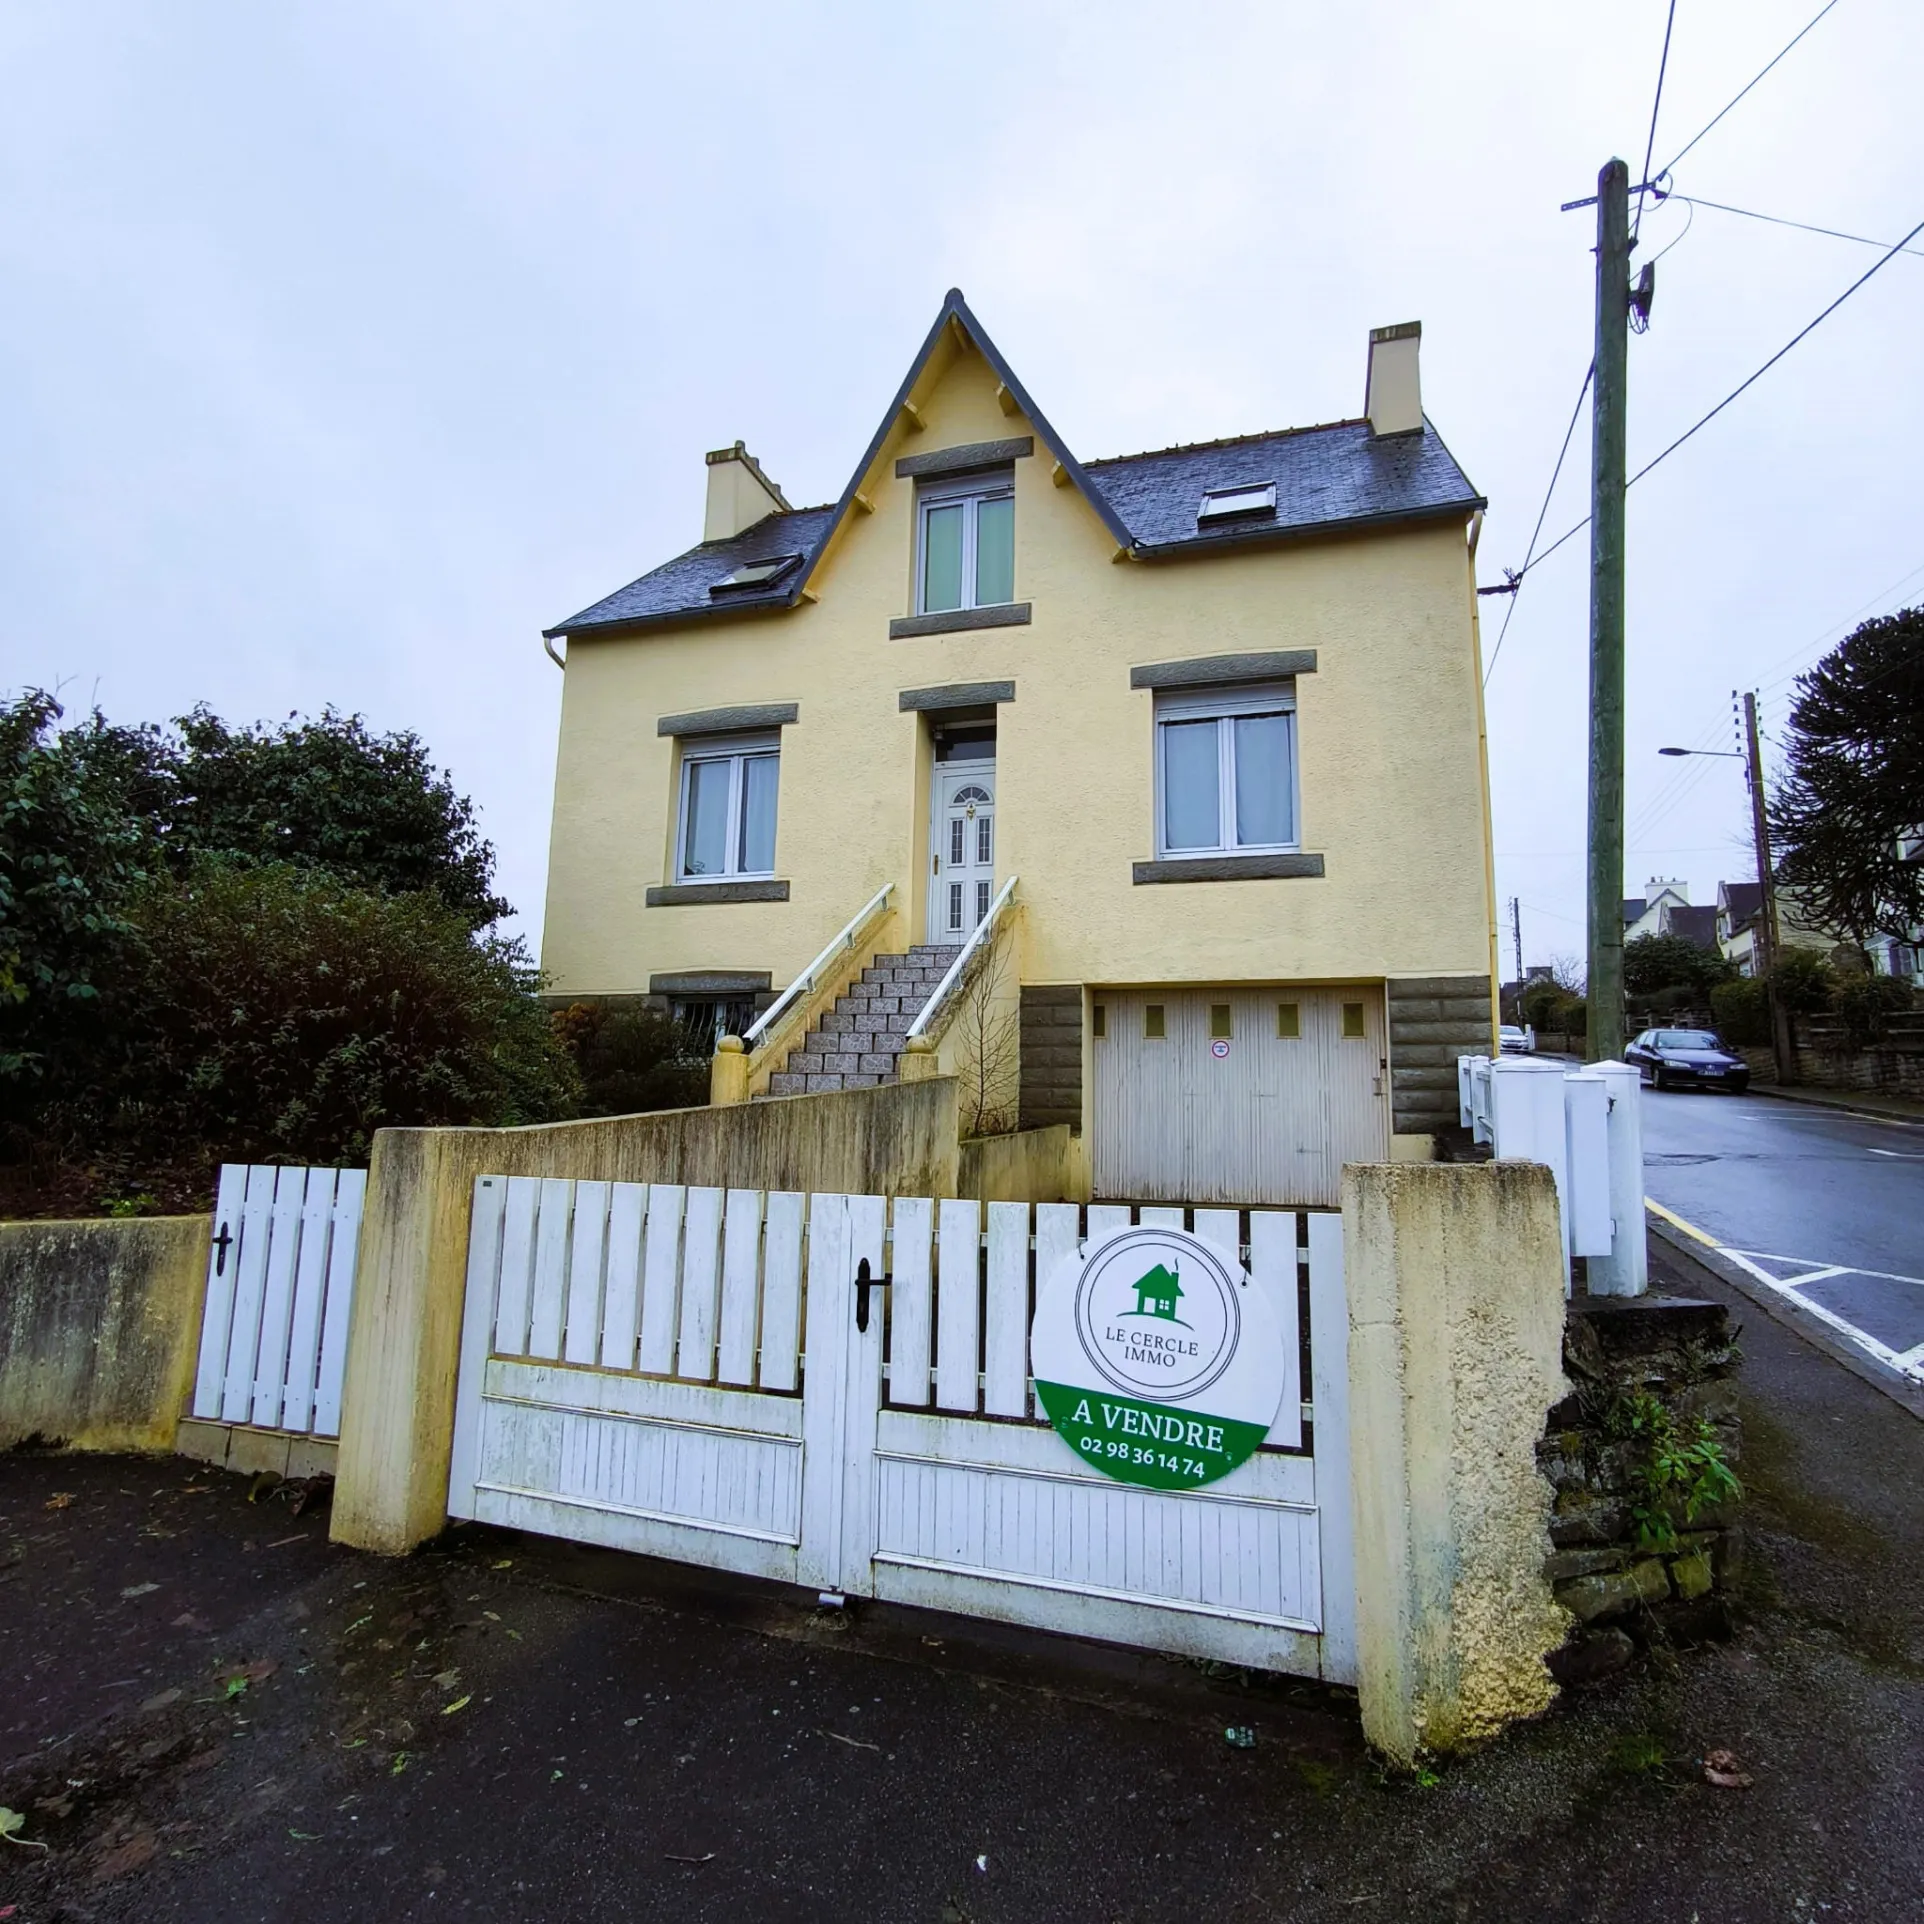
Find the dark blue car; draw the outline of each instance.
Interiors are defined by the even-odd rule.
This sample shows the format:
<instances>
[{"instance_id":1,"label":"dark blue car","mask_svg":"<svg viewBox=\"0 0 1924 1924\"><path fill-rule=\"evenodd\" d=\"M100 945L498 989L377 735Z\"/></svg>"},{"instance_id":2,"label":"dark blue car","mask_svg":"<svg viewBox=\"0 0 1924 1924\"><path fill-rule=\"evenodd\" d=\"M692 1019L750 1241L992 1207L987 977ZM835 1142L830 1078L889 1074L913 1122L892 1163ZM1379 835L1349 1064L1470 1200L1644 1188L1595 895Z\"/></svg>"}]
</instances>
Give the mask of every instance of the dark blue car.
<instances>
[{"instance_id":1,"label":"dark blue car","mask_svg":"<svg viewBox=\"0 0 1924 1924\"><path fill-rule=\"evenodd\" d=\"M1643 1031L1624 1050L1624 1060L1640 1069L1644 1082L1662 1090L1691 1086L1743 1092L1749 1084L1749 1065L1710 1030L1661 1028Z\"/></svg>"}]
</instances>

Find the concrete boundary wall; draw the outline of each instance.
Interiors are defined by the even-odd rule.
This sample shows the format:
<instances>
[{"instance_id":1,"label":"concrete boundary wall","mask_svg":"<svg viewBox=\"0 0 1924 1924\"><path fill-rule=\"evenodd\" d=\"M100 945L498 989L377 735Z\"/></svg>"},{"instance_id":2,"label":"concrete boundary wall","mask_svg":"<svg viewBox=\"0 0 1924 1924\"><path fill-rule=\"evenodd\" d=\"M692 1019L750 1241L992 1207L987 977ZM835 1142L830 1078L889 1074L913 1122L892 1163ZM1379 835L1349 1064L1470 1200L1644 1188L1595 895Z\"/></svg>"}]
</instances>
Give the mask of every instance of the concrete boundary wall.
<instances>
[{"instance_id":1,"label":"concrete boundary wall","mask_svg":"<svg viewBox=\"0 0 1924 1924\"><path fill-rule=\"evenodd\" d=\"M377 1132L370 1167L348 1352L331 1534L337 1540L388 1553L402 1553L439 1532L445 1519L472 1190L480 1173L859 1194L957 1196L960 1154L955 1083L947 1077L876 1088L517 1129L394 1129Z\"/></svg>"},{"instance_id":2,"label":"concrete boundary wall","mask_svg":"<svg viewBox=\"0 0 1924 1924\"><path fill-rule=\"evenodd\" d=\"M90 1451L169 1451L194 1377L211 1229L211 1217L0 1222L0 1449L34 1437Z\"/></svg>"},{"instance_id":3,"label":"concrete boundary wall","mask_svg":"<svg viewBox=\"0 0 1924 1924\"><path fill-rule=\"evenodd\" d=\"M964 1140L960 1145L958 1195L987 1200L1032 1202L1088 1202L1091 1193L1090 1170L1083 1137L1066 1125L1058 1124L1001 1135Z\"/></svg>"},{"instance_id":4,"label":"concrete boundary wall","mask_svg":"<svg viewBox=\"0 0 1924 1924\"><path fill-rule=\"evenodd\" d=\"M1527 1163L1352 1165L1344 1171L1343 1209L1350 1334L1352 1473L1361 1705L1366 1737L1394 1762L1407 1768L1426 1750L1454 1750L1546 1708L1556 1691L1543 1659L1561 1644L1568 1621L1546 1578L1553 1491L1538 1469L1537 1446L1548 1412L1567 1392L1561 1366L1565 1274L1554 1182L1548 1169Z\"/></svg>"}]
</instances>

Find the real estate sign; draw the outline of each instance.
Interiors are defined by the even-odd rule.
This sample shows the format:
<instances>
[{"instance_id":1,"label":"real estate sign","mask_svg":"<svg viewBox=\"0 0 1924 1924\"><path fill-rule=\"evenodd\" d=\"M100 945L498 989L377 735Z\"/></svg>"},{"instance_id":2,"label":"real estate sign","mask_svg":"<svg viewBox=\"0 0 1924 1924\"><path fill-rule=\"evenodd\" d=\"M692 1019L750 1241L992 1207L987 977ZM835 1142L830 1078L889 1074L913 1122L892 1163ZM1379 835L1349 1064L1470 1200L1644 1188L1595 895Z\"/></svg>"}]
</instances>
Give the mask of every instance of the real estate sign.
<instances>
[{"instance_id":1,"label":"real estate sign","mask_svg":"<svg viewBox=\"0 0 1924 1924\"><path fill-rule=\"evenodd\" d=\"M1081 1459L1118 1480L1163 1489L1198 1487L1226 1475L1252 1454L1275 1418L1284 1377L1280 1332L1264 1296L1230 1254L1184 1231L1143 1226L1093 1240L1040 1282L1031 1343L1031 1366L1039 1398L1057 1432Z\"/></svg>"}]
</instances>

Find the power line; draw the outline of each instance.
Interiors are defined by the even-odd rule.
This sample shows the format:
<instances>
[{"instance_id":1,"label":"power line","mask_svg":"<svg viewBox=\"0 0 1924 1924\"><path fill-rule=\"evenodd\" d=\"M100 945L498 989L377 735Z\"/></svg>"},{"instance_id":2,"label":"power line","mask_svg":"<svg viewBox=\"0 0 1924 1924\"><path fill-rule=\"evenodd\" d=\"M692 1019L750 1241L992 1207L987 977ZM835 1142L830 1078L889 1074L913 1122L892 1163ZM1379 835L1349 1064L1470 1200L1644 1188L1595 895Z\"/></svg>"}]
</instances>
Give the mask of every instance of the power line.
<instances>
[{"instance_id":1,"label":"power line","mask_svg":"<svg viewBox=\"0 0 1924 1924\"><path fill-rule=\"evenodd\" d=\"M1922 219L1860 277L1725 398L1630 477L1625 487L1635 483L1691 438L1759 379L1900 252L1924 229Z\"/></svg>"},{"instance_id":2,"label":"power line","mask_svg":"<svg viewBox=\"0 0 1924 1924\"><path fill-rule=\"evenodd\" d=\"M1681 435L1676 438L1627 480L1626 488L1634 485L1711 421L1773 367L1897 255L1908 250L1908 243L1924 230L1924 221L1919 222L1798 333ZM1540 564L1590 523L1587 515L1518 572L1516 578L1519 584L1529 567Z\"/></svg>"},{"instance_id":3,"label":"power line","mask_svg":"<svg viewBox=\"0 0 1924 1924\"><path fill-rule=\"evenodd\" d=\"M1670 172L1689 153L1837 4L1839 0L1829 0L1806 26L1705 125L1673 158L1660 172L1659 177ZM1646 160L1645 180L1650 179Z\"/></svg>"},{"instance_id":4,"label":"power line","mask_svg":"<svg viewBox=\"0 0 1924 1924\"><path fill-rule=\"evenodd\" d=\"M1522 579L1534 563L1532 559L1562 467L1595 372L1594 358L1586 370L1532 534L1523 567L1509 581L1510 602L1484 677L1486 688L1492 675L1517 604Z\"/></svg>"},{"instance_id":5,"label":"power line","mask_svg":"<svg viewBox=\"0 0 1924 1924\"><path fill-rule=\"evenodd\" d=\"M1676 9L1676 0L1670 0L1648 135L1645 160L1637 191L1637 204L1632 225L1632 240L1640 228L1641 213L1651 178L1649 168L1654 152L1654 144Z\"/></svg>"},{"instance_id":6,"label":"power line","mask_svg":"<svg viewBox=\"0 0 1924 1924\"><path fill-rule=\"evenodd\" d=\"M1723 212L1806 232L1882 249L1890 245L1883 241L1733 206L1700 197L1675 192L1658 196L1663 200L1679 200L1692 207L1706 206ZM1898 250L1924 259L1924 249L1902 247Z\"/></svg>"}]
</instances>

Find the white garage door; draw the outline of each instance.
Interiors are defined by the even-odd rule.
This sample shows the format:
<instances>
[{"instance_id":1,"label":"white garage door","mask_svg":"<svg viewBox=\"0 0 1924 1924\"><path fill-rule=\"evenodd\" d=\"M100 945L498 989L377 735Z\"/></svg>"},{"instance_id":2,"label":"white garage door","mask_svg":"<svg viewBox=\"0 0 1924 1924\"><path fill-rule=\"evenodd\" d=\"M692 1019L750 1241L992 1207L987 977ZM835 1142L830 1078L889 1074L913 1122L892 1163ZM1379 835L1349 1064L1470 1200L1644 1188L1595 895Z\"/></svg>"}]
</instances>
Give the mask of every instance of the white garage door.
<instances>
[{"instance_id":1,"label":"white garage door","mask_svg":"<svg viewBox=\"0 0 1924 1924\"><path fill-rule=\"evenodd\" d=\"M1337 1207L1344 1162L1385 1160L1388 1148L1384 1018L1380 989L1285 987L1093 991L1094 1183L1098 1197Z\"/></svg>"}]
</instances>

